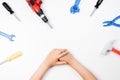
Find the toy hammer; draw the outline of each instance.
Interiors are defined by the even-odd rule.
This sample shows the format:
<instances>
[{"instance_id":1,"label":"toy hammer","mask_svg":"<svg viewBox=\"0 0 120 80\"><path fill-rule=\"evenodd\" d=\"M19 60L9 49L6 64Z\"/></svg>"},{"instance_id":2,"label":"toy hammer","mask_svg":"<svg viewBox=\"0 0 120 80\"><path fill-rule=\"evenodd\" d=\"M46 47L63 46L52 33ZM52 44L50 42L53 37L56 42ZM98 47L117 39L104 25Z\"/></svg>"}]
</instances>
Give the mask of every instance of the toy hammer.
<instances>
[{"instance_id":1,"label":"toy hammer","mask_svg":"<svg viewBox=\"0 0 120 80\"><path fill-rule=\"evenodd\" d=\"M120 55L120 50L116 49L113 45L114 44L116 40L113 40L108 43L106 45L102 51L102 54L105 55L106 55L110 52L114 52L116 54Z\"/></svg>"}]
</instances>

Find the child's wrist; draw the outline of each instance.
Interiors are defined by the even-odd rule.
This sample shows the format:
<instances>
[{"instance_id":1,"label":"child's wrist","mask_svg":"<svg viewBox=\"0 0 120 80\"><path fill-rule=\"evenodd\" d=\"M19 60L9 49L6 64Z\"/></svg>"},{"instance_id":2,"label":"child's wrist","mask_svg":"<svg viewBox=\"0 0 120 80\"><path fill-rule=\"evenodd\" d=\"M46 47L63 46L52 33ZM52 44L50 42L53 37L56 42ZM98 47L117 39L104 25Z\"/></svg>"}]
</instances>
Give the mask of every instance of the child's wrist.
<instances>
[{"instance_id":1,"label":"child's wrist","mask_svg":"<svg viewBox=\"0 0 120 80\"><path fill-rule=\"evenodd\" d=\"M50 63L49 63L46 61L45 60L42 64L47 68L50 68Z\"/></svg>"},{"instance_id":2,"label":"child's wrist","mask_svg":"<svg viewBox=\"0 0 120 80\"><path fill-rule=\"evenodd\" d=\"M68 64L71 66L73 66L76 61L76 60L77 59L73 58L69 60Z\"/></svg>"}]
</instances>

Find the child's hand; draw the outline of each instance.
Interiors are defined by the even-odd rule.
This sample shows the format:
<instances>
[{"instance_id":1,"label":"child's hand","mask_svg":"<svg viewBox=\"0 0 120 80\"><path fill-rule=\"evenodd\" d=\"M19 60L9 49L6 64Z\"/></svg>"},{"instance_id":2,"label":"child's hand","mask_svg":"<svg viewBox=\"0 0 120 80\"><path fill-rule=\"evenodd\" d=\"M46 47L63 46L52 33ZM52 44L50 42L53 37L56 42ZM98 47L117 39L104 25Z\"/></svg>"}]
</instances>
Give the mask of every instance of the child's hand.
<instances>
[{"instance_id":1,"label":"child's hand","mask_svg":"<svg viewBox=\"0 0 120 80\"><path fill-rule=\"evenodd\" d=\"M45 60L44 63L45 65L46 63L46 66L50 67L56 65L66 64L66 62L64 61L59 61L59 57L60 58L67 54L66 51L66 49L53 49L48 55Z\"/></svg>"},{"instance_id":2,"label":"child's hand","mask_svg":"<svg viewBox=\"0 0 120 80\"><path fill-rule=\"evenodd\" d=\"M74 59L75 61L75 59L71 54L70 52L66 50L67 51L62 52L65 54L66 54L66 55L60 58L59 59L59 60L67 63L67 64L71 64Z\"/></svg>"}]
</instances>

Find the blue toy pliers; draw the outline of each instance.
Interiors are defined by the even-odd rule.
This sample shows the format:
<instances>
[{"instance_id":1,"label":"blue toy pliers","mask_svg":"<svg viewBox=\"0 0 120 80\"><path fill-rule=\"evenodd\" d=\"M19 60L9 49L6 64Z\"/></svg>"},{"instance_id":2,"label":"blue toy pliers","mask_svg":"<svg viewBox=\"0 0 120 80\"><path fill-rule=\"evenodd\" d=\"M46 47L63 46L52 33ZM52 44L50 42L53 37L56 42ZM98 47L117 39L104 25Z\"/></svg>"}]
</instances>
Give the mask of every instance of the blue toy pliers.
<instances>
[{"instance_id":1,"label":"blue toy pliers","mask_svg":"<svg viewBox=\"0 0 120 80\"><path fill-rule=\"evenodd\" d=\"M80 11L80 8L78 7L80 2L80 0L76 0L74 4L70 9L70 11L72 14L76 13Z\"/></svg>"},{"instance_id":2,"label":"blue toy pliers","mask_svg":"<svg viewBox=\"0 0 120 80\"><path fill-rule=\"evenodd\" d=\"M120 16L118 16L111 21L106 21L102 23L105 25L102 25L106 27L109 26L113 26L120 27L120 24L115 23L116 20L120 19Z\"/></svg>"}]
</instances>

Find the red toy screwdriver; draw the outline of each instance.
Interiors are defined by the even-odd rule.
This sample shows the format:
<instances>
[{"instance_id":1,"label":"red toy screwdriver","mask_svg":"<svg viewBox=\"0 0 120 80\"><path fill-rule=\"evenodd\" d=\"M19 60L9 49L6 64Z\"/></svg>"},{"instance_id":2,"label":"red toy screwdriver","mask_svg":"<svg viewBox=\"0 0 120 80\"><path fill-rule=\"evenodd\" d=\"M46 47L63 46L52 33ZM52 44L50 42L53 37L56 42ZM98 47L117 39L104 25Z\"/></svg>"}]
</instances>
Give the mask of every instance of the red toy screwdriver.
<instances>
[{"instance_id":1,"label":"red toy screwdriver","mask_svg":"<svg viewBox=\"0 0 120 80\"><path fill-rule=\"evenodd\" d=\"M42 9L41 8L42 0L26 0L29 5L35 13L39 16L40 16L41 19L50 26L51 30L53 28L49 23L47 18L44 14Z\"/></svg>"}]
</instances>

